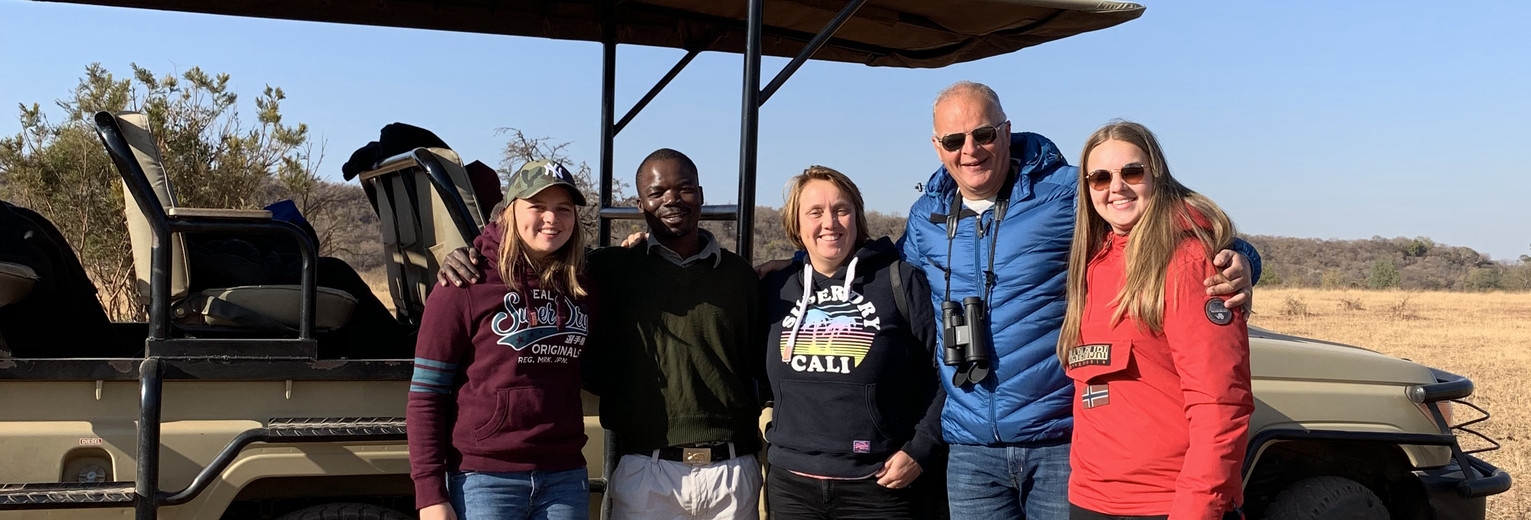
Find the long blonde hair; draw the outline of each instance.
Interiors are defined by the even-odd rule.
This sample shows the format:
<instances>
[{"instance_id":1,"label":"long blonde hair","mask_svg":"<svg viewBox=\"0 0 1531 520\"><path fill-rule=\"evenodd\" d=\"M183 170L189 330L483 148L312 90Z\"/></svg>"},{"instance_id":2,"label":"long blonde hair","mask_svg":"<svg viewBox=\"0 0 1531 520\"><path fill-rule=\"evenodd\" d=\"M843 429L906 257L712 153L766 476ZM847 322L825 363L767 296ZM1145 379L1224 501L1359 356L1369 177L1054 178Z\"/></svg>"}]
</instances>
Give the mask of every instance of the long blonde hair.
<instances>
[{"instance_id":1,"label":"long blonde hair","mask_svg":"<svg viewBox=\"0 0 1531 520\"><path fill-rule=\"evenodd\" d=\"M515 203L521 199L515 199L505 203L505 209L497 217L503 229L498 254L498 274L510 289L518 291L522 290L516 271L516 263L523 263L537 271L542 287L558 287L577 299L589 294L579 281L579 275L584 263L585 249L583 231L578 222L574 223L572 236L564 245L547 256L539 265L530 258L528 246L523 242L516 229Z\"/></svg>"},{"instance_id":2,"label":"long blonde hair","mask_svg":"<svg viewBox=\"0 0 1531 520\"><path fill-rule=\"evenodd\" d=\"M1087 159L1094 148L1111 139L1135 145L1148 156L1147 168L1154 186L1142 216L1127 236L1126 255L1127 261L1125 285L1111 302L1115 309L1110 322L1115 325L1125 318L1133 319L1140 326L1162 334L1167 271L1176 251L1183 239L1196 238L1209 256L1230 246L1236 234L1235 228L1226 214L1211 200L1179 183L1171 174L1157 139L1144 125L1115 119L1093 133L1085 142L1078 174L1078 193L1074 234L1068 263L1067 284L1067 310L1057 346L1058 358L1065 363L1067 350L1081 342L1081 322L1088 295L1087 264L1105 246L1112 227L1094 210L1086 177L1092 168Z\"/></svg>"}]
</instances>

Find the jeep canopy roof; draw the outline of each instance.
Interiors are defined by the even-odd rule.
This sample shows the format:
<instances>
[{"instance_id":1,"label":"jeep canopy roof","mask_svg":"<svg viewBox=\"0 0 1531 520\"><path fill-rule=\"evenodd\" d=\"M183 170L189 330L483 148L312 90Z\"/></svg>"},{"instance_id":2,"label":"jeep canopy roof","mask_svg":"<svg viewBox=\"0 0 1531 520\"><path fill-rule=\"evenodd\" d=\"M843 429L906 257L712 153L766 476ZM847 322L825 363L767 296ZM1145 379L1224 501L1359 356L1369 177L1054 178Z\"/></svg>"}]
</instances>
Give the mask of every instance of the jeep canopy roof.
<instances>
[{"instance_id":1,"label":"jeep canopy roof","mask_svg":"<svg viewBox=\"0 0 1531 520\"><path fill-rule=\"evenodd\" d=\"M740 53L746 50L748 2L711 0L582 0L559 2L523 0L335 0L320 2L305 0L49 0L62 2L269 18L595 41L602 41L602 10L616 5L616 43ZM1145 8L1133 3L1083 0L867 0L811 59L890 67L933 68L1003 54L1069 36L1110 27L1139 17ZM772 56L794 57L848 2L832 0L772 0L763 12L761 54Z\"/></svg>"},{"instance_id":2,"label":"jeep canopy roof","mask_svg":"<svg viewBox=\"0 0 1531 520\"><path fill-rule=\"evenodd\" d=\"M637 208L612 206L613 139L700 51L720 51L744 55L738 205L703 207L702 219L753 222L759 109L806 60L815 59L888 67L933 68L990 57L1126 22L1140 16L1145 8L1135 3L1083 0L577 0L557 2L525 0L220 0L43 0L61 2L266 18L470 32L600 42L603 48L598 245L610 244L610 220L642 218ZM615 112L616 48L620 43L686 49L686 55L620 119ZM760 56L792 57L769 82L761 82ZM734 252L752 259L751 225L738 226Z\"/></svg>"}]
</instances>

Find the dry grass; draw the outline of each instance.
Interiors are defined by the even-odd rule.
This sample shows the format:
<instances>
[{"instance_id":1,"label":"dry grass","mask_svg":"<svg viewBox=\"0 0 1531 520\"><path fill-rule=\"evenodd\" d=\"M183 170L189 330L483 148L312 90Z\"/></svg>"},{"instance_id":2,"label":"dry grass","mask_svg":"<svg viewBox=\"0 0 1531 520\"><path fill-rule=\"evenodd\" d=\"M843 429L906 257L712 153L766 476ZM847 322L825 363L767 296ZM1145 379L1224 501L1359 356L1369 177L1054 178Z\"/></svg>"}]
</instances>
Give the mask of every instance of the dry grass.
<instances>
[{"instance_id":1,"label":"dry grass","mask_svg":"<svg viewBox=\"0 0 1531 520\"><path fill-rule=\"evenodd\" d=\"M1275 288L1257 291L1252 325L1283 333L1356 345L1466 376L1474 381L1476 390L1470 401L1488 410L1494 416L1478 430L1504 444L1503 449L1478 455L1508 472L1516 482L1508 492L1488 498L1489 519L1498 520L1531 518L1531 492L1523 492L1531 482L1531 432L1531 389L1526 375L1531 373L1531 293L1468 293L1294 289ZM1458 419L1469 419L1472 410L1457 406ZM1466 448L1483 446L1463 439Z\"/></svg>"},{"instance_id":2,"label":"dry grass","mask_svg":"<svg viewBox=\"0 0 1531 520\"><path fill-rule=\"evenodd\" d=\"M358 272L359 277L368 284L374 294L391 312L396 310L393 300L388 287L388 277L386 268L380 266L375 268Z\"/></svg>"}]
</instances>

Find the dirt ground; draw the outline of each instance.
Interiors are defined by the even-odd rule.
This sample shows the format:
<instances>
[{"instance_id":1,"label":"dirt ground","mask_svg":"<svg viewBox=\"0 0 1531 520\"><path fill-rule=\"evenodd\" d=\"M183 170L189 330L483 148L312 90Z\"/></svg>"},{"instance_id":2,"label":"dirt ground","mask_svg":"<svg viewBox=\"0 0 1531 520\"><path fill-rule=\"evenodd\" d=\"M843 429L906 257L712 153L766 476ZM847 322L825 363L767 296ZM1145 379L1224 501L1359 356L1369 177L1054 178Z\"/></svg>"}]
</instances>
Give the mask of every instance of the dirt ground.
<instances>
[{"instance_id":1,"label":"dirt ground","mask_svg":"<svg viewBox=\"0 0 1531 520\"><path fill-rule=\"evenodd\" d=\"M1531 293L1468 293L1260 288L1257 292L1251 325L1279 332L1355 345L1463 375L1475 381L1475 393L1467 400L1486 409L1493 417L1474 428L1503 444L1501 449L1478 455L1508 472L1515 481L1509 492L1488 498L1489 519L1500 520L1531 518L1531 493L1526 492L1531 476L1531 431L1531 341ZM1472 418L1476 412L1459 406L1454 409L1459 422ZM1465 448L1487 447L1485 443L1459 436Z\"/></svg>"}]
</instances>

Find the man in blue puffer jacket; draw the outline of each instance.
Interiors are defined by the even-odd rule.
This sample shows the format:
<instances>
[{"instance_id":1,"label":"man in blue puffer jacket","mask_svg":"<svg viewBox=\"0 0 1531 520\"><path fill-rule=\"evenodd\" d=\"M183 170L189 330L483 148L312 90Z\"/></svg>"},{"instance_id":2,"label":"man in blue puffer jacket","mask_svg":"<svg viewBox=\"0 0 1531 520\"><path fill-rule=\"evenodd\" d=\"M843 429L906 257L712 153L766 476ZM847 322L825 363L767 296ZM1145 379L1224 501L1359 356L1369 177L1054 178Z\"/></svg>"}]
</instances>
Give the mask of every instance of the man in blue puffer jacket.
<instances>
[{"instance_id":1,"label":"man in blue puffer jacket","mask_svg":"<svg viewBox=\"0 0 1531 520\"><path fill-rule=\"evenodd\" d=\"M952 517L1048 520L1068 518L1067 488L1073 388L1054 355L1065 308L1065 274L1073 228L1078 173L1047 138L1033 133L1012 133L995 91L981 84L961 81L940 92L934 107L934 144L943 164L925 185L924 194L912 206L900 246L905 261L921 268L929 279L934 307L976 296L985 302L989 328L972 331L989 361L943 365L940 377L948 395L941 421L944 439L950 444L948 487ZM1240 293L1228 301L1229 306L1247 303L1249 258L1259 261L1253 249L1241 242L1236 246L1244 255L1224 251L1217 255L1217 265L1231 265L1213 289L1218 294ZM939 330L945 331L943 316L937 313Z\"/></svg>"}]
</instances>

